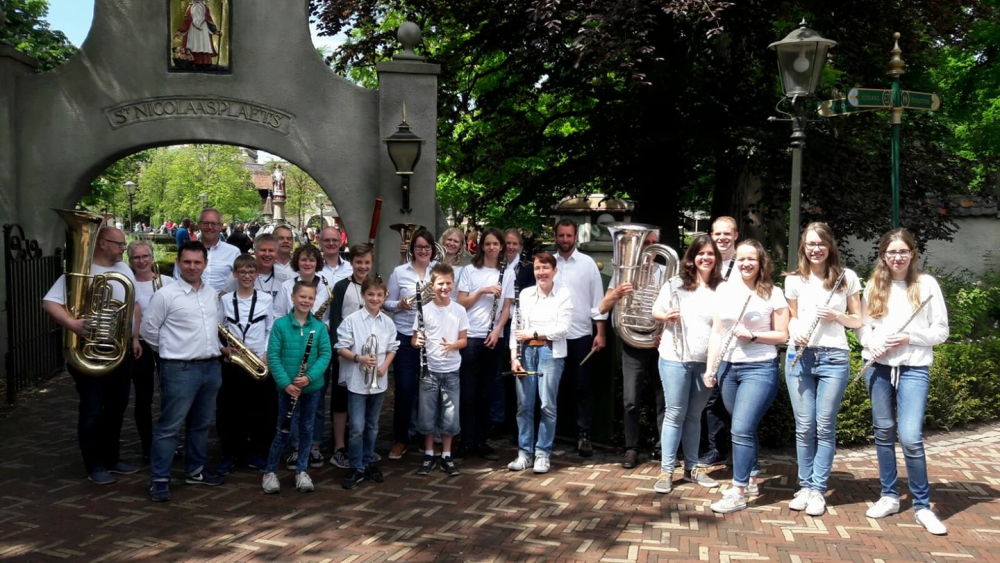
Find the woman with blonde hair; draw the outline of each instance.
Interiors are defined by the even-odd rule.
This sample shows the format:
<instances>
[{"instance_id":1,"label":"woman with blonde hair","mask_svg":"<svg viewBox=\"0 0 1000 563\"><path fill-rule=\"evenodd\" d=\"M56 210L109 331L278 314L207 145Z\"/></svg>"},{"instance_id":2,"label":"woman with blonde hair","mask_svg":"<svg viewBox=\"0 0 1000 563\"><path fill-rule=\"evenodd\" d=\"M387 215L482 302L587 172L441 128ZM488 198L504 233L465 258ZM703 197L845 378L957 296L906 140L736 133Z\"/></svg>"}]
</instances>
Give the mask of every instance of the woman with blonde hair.
<instances>
[{"instance_id":1,"label":"woman with blonde hair","mask_svg":"<svg viewBox=\"0 0 1000 563\"><path fill-rule=\"evenodd\" d=\"M465 248L465 236L460 228L453 227L446 230L442 235L439 242L445 250L445 255L440 257L439 261L455 268L465 266L471 262L472 257ZM457 270L455 275L456 283L459 276Z\"/></svg>"},{"instance_id":2,"label":"woman with blonde hair","mask_svg":"<svg viewBox=\"0 0 1000 563\"><path fill-rule=\"evenodd\" d=\"M785 277L785 295L790 311L788 353L785 364L786 383L795 418L799 490L789 502L789 509L802 511L814 517L825 513L827 484L836 450L836 424L841 401L850 377L849 346L845 328L860 328L860 281L855 272L842 266L833 231L826 223L815 222L808 225L803 232L798 251L798 269Z\"/></svg>"},{"instance_id":3,"label":"woman with blonde hair","mask_svg":"<svg viewBox=\"0 0 1000 563\"><path fill-rule=\"evenodd\" d=\"M903 227L885 233L880 241L878 261L866 286L862 307L862 326L858 332L866 362L874 359L875 363L864 375L871 401L875 441L882 489L880 500L865 513L870 518L882 518L900 511L895 446L897 433L903 452L916 520L929 532L936 535L947 534L947 529L930 507L930 492L922 434L922 427L929 386L929 368L933 360L933 346L942 343L949 337L949 327L946 306L939 285L932 276L921 273L917 267L918 251L913 235Z\"/></svg>"}]
</instances>

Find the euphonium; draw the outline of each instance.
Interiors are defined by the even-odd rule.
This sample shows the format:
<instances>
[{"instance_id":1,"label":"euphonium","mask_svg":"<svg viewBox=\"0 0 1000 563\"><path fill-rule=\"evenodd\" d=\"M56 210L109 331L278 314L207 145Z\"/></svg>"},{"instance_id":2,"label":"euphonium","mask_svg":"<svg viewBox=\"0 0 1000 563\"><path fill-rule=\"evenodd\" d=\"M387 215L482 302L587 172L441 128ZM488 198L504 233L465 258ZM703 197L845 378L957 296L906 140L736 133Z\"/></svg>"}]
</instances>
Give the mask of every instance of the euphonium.
<instances>
[{"instance_id":1,"label":"euphonium","mask_svg":"<svg viewBox=\"0 0 1000 563\"><path fill-rule=\"evenodd\" d=\"M116 272L110 272L94 275L90 274L94 252L98 241L99 231L103 218L99 215L87 212L54 209L65 222L70 236L69 262L65 276L66 297L65 304L70 315L76 319L85 319L89 336L81 337L69 329L64 330L64 357L69 364L81 372L93 376L105 375L116 369L131 351L131 337L135 299L134 286L128 277ZM124 291L124 302L113 298L113 283L120 284Z\"/></svg>"},{"instance_id":2,"label":"euphonium","mask_svg":"<svg viewBox=\"0 0 1000 563\"><path fill-rule=\"evenodd\" d=\"M652 244L644 248L643 244L648 235L659 229L650 225L630 223L614 223L607 226L613 240L614 286L630 282L633 289L632 294L622 297L614 308L614 325L617 333L625 343L635 348L654 348L656 338L662 331L662 324L652 319L652 308L662 284L677 274L679 262L677 254L672 248L661 244ZM665 260L665 270L658 283L655 279L658 270L655 259L658 255Z\"/></svg>"},{"instance_id":3,"label":"euphonium","mask_svg":"<svg viewBox=\"0 0 1000 563\"><path fill-rule=\"evenodd\" d=\"M229 361L247 372L250 376L259 381L267 378L269 374L269 369L266 363L261 359L252 351L238 338L227 329L222 323L218 323L218 330L219 336L224 345L232 349L229 359Z\"/></svg>"},{"instance_id":4,"label":"euphonium","mask_svg":"<svg viewBox=\"0 0 1000 563\"><path fill-rule=\"evenodd\" d=\"M361 366L361 370L365 377L365 385L370 389L379 389L378 380L378 367L377 363L379 342L378 337L374 334L370 334L362 347L360 356L371 356L376 358L376 365L371 367L365 366Z\"/></svg>"}]
</instances>

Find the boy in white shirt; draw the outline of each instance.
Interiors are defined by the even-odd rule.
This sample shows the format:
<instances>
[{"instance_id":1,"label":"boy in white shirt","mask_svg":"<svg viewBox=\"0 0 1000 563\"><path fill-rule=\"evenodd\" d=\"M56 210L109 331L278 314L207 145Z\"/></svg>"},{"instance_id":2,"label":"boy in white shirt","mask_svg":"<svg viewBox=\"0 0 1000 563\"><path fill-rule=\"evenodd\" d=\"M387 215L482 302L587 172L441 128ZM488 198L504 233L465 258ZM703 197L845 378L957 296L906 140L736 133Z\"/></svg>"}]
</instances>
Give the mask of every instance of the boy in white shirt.
<instances>
[{"instance_id":1,"label":"boy in white shirt","mask_svg":"<svg viewBox=\"0 0 1000 563\"><path fill-rule=\"evenodd\" d=\"M454 269L449 265L439 262L431 270L430 282L434 291L433 302L425 305L418 302L418 314L414 322L412 344L427 359L420 377L418 419L418 431L425 435L425 456L418 474L428 476L435 466L434 439L439 420L442 442L441 470L454 477L460 473L451 455L452 438L460 431L459 413L461 349L466 346L469 323L465 308L450 299L454 284Z\"/></svg>"},{"instance_id":2,"label":"boy in white shirt","mask_svg":"<svg viewBox=\"0 0 1000 563\"><path fill-rule=\"evenodd\" d=\"M352 489L365 479L381 484L383 476L374 463L374 448L378 430L379 416L387 386L387 372L399 347L396 328L392 320L380 310L388 291L380 276L370 276L363 281L361 289L365 307L346 317L338 327L336 349L340 357L339 384L348 387L349 436L348 453L350 467L349 472L342 485L344 489ZM377 344L373 353L362 355L366 344L373 335Z\"/></svg>"},{"instance_id":3,"label":"boy in white shirt","mask_svg":"<svg viewBox=\"0 0 1000 563\"><path fill-rule=\"evenodd\" d=\"M270 378L258 380L229 360L233 351L228 342L223 342L222 352L226 360L222 365L222 384L217 397L217 430L219 434L222 458L215 471L221 475L229 474L239 463L248 463L252 468L263 469L266 464L266 456L274 436L275 427L272 421L277 418L277 391ZM272 297L269 293L256 290L257 266L256 260L248 254L242 254L234 261L232 274L237 282L237 290L220 298L219 307L219 322L247 348L265 363L269 335L274 321Z\"/></svg>"}]
</instances>

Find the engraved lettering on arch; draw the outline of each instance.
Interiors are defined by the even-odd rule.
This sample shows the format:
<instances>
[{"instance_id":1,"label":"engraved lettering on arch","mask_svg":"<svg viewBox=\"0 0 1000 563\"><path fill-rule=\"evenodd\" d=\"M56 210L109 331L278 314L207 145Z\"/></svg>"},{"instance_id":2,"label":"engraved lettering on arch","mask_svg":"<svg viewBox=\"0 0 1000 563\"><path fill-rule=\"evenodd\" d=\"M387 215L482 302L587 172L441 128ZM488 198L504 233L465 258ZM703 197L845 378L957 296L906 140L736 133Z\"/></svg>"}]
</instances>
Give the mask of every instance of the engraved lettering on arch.
<instances>
[{"instance_id":1,"label":"engraved lettering on arch","mask_svg":"<svg viewBox=\"0 0 1000 563\"><path fill-rule=\"evenodd\" d=\"M131 101L105 108L104 112L112 129L117 129L134 124L165 119L222 119L250 123L288 136L294 123L294 116L279 109L255 102L214 96L180 96L151 98Z\"/></svg>"}]
</instances>

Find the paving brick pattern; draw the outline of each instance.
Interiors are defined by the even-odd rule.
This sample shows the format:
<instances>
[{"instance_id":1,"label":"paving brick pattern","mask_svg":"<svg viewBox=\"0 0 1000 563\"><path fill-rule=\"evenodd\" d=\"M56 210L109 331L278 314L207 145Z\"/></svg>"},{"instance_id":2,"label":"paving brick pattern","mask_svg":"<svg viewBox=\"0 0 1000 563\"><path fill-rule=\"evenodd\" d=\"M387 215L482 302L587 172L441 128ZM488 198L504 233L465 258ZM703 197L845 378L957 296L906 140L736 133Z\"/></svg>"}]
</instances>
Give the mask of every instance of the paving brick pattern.
<instances>
[{"instance_id":1,"label":"paving brick pattern","mask_svg":"<svg viewBox=\"0 0 1000 563\"><path fill-rule=\"evenodd\" d=\"M159 504L147 500L147 470L101 488L85 480L75 438L76 398L70 378L61 375L45 387L28 393L18 408L0 423L0 560L60 561L179 560L216 561L649 561L991 561L1000 560L1000 425L927 439L933 503L950 528L948 537L931 537L914 520L903 480L903 513L881 520L866 519L864 512L879 495L873 449L842 451L835 464L827 515L815 519L785 506L796 489L794 457L770 452L761 458L766 480L748 510L720 517L708 508L721 492L679 482L672 494L660 495L651 490L659 471L658 464L646 462L633 470L622 470L617 454L600 452L589 460L557 451L549 475L507 472L505 466L516 450L498 443L501 461L466 460L460 477L416 476L420 456L412 451L400 461L382 461L385 483L344 491L340 486L344 471L331 466L310 470L317 490L309 495L295 492L292 471L280 471L283 489L279 495L262 494L259 474L243 468L228 476L223 487L184 486L179 468L172 487L173 501ZM130 418L126 420L126 455L139 452ZM729 474L721 469L712 474L727 487Z\"/></svg>"}]
</instances>

